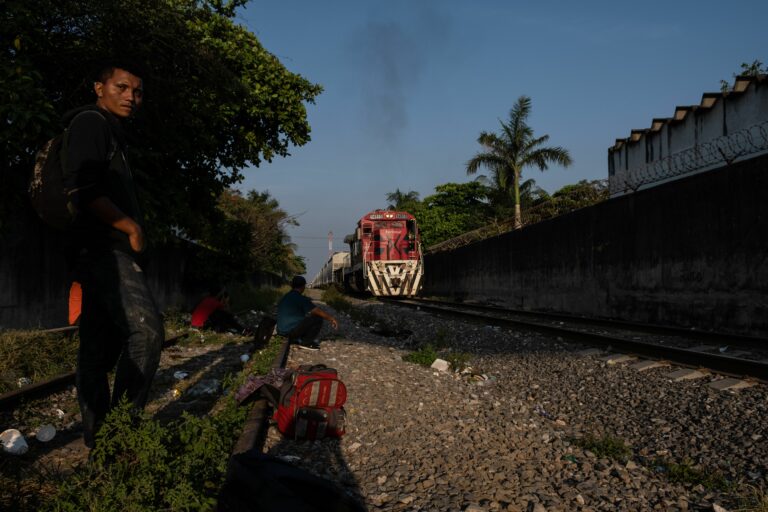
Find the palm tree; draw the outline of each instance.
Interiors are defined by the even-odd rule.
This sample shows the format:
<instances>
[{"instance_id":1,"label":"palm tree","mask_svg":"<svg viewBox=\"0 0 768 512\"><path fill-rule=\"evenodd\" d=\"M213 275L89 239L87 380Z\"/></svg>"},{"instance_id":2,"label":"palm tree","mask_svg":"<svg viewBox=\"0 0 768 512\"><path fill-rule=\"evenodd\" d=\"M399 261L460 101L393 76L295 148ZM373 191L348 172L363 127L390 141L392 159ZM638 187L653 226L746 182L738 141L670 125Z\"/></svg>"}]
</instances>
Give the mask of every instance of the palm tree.
<instances>
[{"instance_id":1,"label":"palm tree","mask_svg":"<svg viewBox=\"0 0 768 512\"><path fill-rule=\"evenodd\" d=\"M531 110L531 99L526 96L520 96L510 111L508 123L500 122L502 129L499 135L482 131L477 141L487 150L476 155L467 163L467 174L473 174L482 166L487 167L493 174L493 180L496 187L506 197L512 200L514 207L514 228L521 228L520 192L519 180L523 169L529 166L536 166L542 171L547 170L550 163L558 164L566 167L573 163L568 151L561 147L539 147L549 139L548 134L534 139L533 130L526 122Z\"/></svg>"},{"instance_id":2,"label":"palm tree","mask_svg":"<svg viewBox=\"0 0 768 512\"><path fill-rule=\"evenodd\" d=\"M412 208L415 204L419 202L419 193L415 191L401 192L398 187L395 192L386 193L386 200L390 203L387 209L392 210L407 210Z\"/></svg>"}]
</instances>

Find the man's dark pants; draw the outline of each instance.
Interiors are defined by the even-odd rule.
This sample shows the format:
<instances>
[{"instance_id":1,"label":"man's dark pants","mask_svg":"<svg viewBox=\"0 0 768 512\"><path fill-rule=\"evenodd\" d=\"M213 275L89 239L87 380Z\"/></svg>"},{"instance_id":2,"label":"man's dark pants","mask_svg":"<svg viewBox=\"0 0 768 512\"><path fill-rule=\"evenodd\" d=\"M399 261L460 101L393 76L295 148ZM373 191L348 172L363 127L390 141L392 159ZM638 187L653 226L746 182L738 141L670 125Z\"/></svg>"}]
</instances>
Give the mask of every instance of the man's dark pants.
<instances>
[{"instance_id":1,"label":"man's dark pants","mask_svg":"<svg viewBox=\"0 0 768 512\"><path fill-rule=\"evenodd\" d=\"M164 335L163 322L148 287L144 273L129 255L118 251L105 250L88 254L82 257L79 266L83 292L82 314L80 321L80 341L76 382L86 445L92 447L96 434L108 412L124 395L136 410L143 408L147 401L149 389L158 366ZM116 366L115 380L111 399L107 374Z\"/></svg>"},{"instance_id":2,"label":"man's dark pants","mask_svg":"<svg viewBox=\"0 0 768 512\"><path fill-rule=\"evenodd\" d=\"M286 334L291 342L296 342L299 340L306 344L315 341L322 327L323 319L314 315L310 315L301 320L303 321Z\"/></svg>"}]
</instances>

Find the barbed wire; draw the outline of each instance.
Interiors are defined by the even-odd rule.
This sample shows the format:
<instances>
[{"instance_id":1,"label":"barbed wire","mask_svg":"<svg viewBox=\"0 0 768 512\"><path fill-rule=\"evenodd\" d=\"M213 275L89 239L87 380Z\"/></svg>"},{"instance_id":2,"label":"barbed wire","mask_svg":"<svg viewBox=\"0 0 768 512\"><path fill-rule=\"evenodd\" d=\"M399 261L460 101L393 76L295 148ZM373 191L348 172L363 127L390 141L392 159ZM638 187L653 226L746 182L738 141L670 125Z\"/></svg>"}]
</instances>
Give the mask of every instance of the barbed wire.
<instances>
[{"instance_id":1,"label":"barbed wire","mask_svg":"<svg viewBox=\"0 0 768 512\"><path fill-rule=\"evenodd\" d=\"M721 164L729 165L736 160L768 149L768 120L725 136L722 136L650 163L645 166L627 171L628 176L614 176L610 181L610 194L633 192L637 190L642 186Z\"/></svg>"}]
</instances>

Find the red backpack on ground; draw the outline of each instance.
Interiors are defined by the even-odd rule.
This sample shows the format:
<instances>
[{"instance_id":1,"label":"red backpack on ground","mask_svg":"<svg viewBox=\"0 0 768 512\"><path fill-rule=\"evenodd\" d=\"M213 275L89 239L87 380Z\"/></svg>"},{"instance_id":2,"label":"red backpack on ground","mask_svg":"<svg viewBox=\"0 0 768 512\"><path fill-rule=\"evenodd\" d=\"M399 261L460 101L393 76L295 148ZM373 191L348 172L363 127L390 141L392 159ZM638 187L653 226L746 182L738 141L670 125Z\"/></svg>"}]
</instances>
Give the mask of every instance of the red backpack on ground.
<instances>
[{"instance_id":1,"label":"red backpack on ground","mask_svg":"<svg viewBox=\"0 0 768 512\"><path fill-rule=\"evenodd\" d=\"M345 432L345 412L343 406L347 397L346 387L338 377L337 371L324 365L303 365L294 371L281 390L280 400L274 415L279 431L287 437L299 440L303 439L314 440L330 437L341 437Z\"/></svg>"}]
</instances>

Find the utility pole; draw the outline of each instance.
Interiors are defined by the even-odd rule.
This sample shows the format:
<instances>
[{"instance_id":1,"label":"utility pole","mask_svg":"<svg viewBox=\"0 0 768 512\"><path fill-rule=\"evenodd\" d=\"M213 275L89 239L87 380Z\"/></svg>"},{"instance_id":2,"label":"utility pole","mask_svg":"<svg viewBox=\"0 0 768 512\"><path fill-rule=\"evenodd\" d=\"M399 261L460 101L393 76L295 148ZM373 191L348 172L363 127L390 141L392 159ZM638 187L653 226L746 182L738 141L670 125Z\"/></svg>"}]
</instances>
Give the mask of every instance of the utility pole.
<instances>
[{"instance_id":1,"label":"utility pole","mask_svg":"<svg viewBox=\"0 0 768 512\"><path fill-rule=\"evenodd\" d=\"M331 258L333 254L333 232L329 230L328 235L328 244L329 258Z\"/></svg>"}]
</instances>

